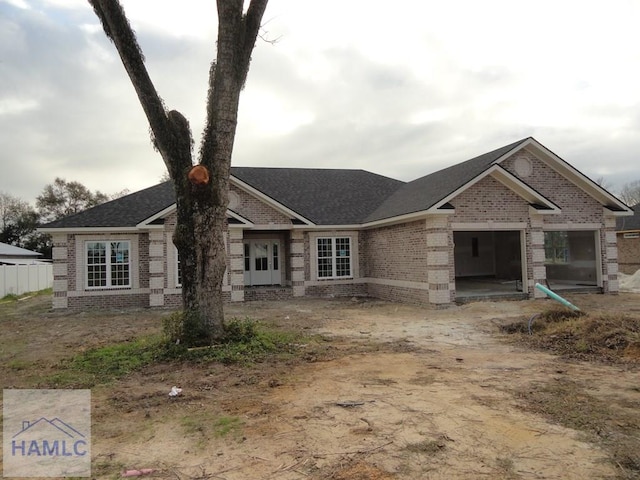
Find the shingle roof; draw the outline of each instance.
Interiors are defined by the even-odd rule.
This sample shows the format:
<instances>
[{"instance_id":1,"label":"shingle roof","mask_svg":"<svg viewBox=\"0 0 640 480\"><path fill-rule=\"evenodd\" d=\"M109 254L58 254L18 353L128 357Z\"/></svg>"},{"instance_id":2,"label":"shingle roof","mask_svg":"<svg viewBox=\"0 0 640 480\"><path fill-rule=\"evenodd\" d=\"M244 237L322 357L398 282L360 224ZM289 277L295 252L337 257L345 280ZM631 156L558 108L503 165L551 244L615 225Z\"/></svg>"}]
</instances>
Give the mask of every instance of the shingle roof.
<instances>
[{"instance_id":1,"label":"shingle roof","mask_svg":"<svg viewBox=\"0 0 640 480\"><path fill-rule=\"evenodd\" d=\"M391 194L405 183L400 181L362 170L322 169L233 167L232 174L237 178L318 225L338 225L359 224Z\"/></svg>"},{"instance_id":2,"label":"shingle roof","mask_svg":"<svg viewBox=\"0 0 640 480\"><path fill-rule=\"evenodd\" d=\"M286 168L232 167L231 175L294 212L318 225L341 225L360 224L427 210L489 168L503 156L529 140L529 137L407 183L362 170ZM166 182L47 224L43 228L133 227L175 203L175 197L171 182ZM640 228L640 220L637 215L631 218L623 219L628 226L635 218L635 228Z\"/></svg>"},{"instance_id":3,"label":"shingle roof","mask_svg":"<svg viewBox=\"0 0 640 480\"><path fill-rule=\"evenodd\" d=\"M631 207L634 212L633 216L622 217L618 217L616 223L616 230L619 231L640 230L640 204Z\"/></svg>"},{"instance_id":4,"label":"shingle roof","mask_svg":"<svg viewBox=\"0 0 640 480\"><path fill-rule=\"evenodd\" d=\"M134 227L141 222L175 203L175 198L172 183L168 181L91 208L79 213L45 224L40 228L60 228L113 227Z\"/></svg>"},{"instance_id":5,"label":"shingle roof","mask_svg":"<svg viewBox=\"0 0 640 480\"><path fill-rule=\"evenodd\" d=\"M385 201L370 215L365 220L369 222L426 210L434 205L490 167L496 161L504 155L529 139L525 138L511 144L420 178L406 184L400 188Z\"/></svg>"},{"instance_id":6,"label":"shingle roof","mask_svg":"<svg viewBox=\"0 0 640 480\"><path fill-rule=\"evenodd\" d=\"M274 168L232 167L232 175L247 184L314 223L324 225L343 225L360 223L389 195L404 183L400 181L362 170ZM172 185L169 181L97 206L77 214L57 220L42 226L41 228L134 227L141 222L175 203L175 198Z\"/></svg>"}]
</instances>

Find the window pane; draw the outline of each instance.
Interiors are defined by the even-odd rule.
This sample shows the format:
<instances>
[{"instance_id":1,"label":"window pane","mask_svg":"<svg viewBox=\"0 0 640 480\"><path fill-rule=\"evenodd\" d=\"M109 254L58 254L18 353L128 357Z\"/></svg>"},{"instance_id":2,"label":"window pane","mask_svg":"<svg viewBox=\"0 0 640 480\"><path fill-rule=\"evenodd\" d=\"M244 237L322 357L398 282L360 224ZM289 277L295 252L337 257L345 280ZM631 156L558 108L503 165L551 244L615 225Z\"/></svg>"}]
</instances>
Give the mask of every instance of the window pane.
<instances>
[{"instance_id":1,"label":"window pane","mask_svg":"<svg viewBox=\"0 0 640 480\"><path fill-rule=\"evenodd\" d=\"M255 271L264 271L268 270L268 244L259 244L254 244L255 260Z\"/></svg>"},{"instance_id":2,"label":"window pane","mask_svg":"<svg viewBox=\"0 0 640 480\"><path fill-rule=\"evenodd\" d=\"M175 286L181 286L182 284L182 270L181 263L179 255L179 253L176 248L177 268L177 285Z\"/></svg>"},{"instance_id":3,"label":"window pane","mask_svg":"<svg viewBox=\"0 0 640 480\"><path fill-rule=\"evenodd\" d=\"M349 258L341 257L336 259L336 276L340 277L343 276L351 276L350 267L350 262Z\"/></svg>"},{"instance_id":4,"label":"window pane","mask_svg":"<svg viewBox=\"0 0 640 480\"><path fill-rule=\"evenodd\" d=\"M90 287L99 287L107 285L107 270L106 265L107 261L106 250L106 242L89 242L87 245L87 285Z\"/></svg>"},{"instance_id":5,"label":"window pane","mask_svg":"<svg viewBox=\"0 0 640 480\"><path fill-rule=\"evenodd\" d=\"M87 244L87 264L106 264L106 243L100 242L91 242Z\"/></svg>"},{"instance_id":6,"label":"window pane","mask_svg":"<svg viewBox=\"0 0 640 480\"><path fill-rule=\"evenodd\" d=\"M318 258L318 277L323 278L328 277L332 277L333 275L332 262L332 258Z\"/></svg>"},{"instance_id":7,"label":"window pane","mask_svg":"<svg viewBox=\"0 0 640 480\"><path fill-rule=\"evenodd\" d=\"M335 242L336 242L336 257L350 257L350 238L337 238Z\"/></svg>"},{"instance_id":8,"label":"window pane","mask_svg":"<svg viewBox=\"0 0 640 480\"><path fill-rule=\"evenodd\" d=\"M106 271L107 273L106 265L89 265L87 273L87 285L90 287L95 287L106 286Z\"/></svg>"},{"instance_id":9,"label":"window pane","mask_svg":"<svg viewBox=\"0 0 640 480\"><path fill-rule=\"evenodd\" d=\"M127 286L129 283L129 264L112 264L111 269L111 286Z\"/></svg>"},{"instance_id":10,"label":"window pane","mask_svg":"<svg viewBox=\"0 0 640 480\"><path fill-rule=\"evenodd\" d=\"M249 272L250 268L250 245L248 244L244 244L244 270Z\"/></svg>"},{"instance_id":11,"label":"window pane","mask_svg":"<svg viewBox=\"0 0 640 480\"><path fill-rule=\"evenodd\" d=\"M279 267L278 244L273 243L275 244L272 245L273 253L272 252L273 259L273 270L274 270L278 271Z\"/></svg>"},{"instance_id":12,"label":"window pane","mask_svg":"<svg viewBox=\"0 0 640 480\"><path fill-rule=\"evenodd\" d=\"M332 239L328 238L319 238L317 243L318 251L318 258L323 258L332 257Z\"/></svg>"}]
</instances>

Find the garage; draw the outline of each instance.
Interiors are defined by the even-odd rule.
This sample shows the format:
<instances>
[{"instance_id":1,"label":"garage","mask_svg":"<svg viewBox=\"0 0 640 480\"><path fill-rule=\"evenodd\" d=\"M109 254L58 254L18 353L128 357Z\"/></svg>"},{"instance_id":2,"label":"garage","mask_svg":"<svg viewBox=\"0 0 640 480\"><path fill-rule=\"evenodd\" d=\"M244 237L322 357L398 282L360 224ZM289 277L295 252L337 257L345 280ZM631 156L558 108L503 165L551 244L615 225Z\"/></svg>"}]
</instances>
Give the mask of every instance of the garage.
<instances>
[{"instance_id":1,"label":"garage","mask_svg":"<svg viewBox=\"0 0 640 480\"><path fill-rule=\"evenodd\" d=\"M599 283L598 262L598 232L590 230L581 230L577 231L548 231L544 232L545 242L545 260L546 280L549 287L557 290L587 287L598 287Z\"/></svg>"},{"instance_id":2,"label":"garage","mask_svg":"<svg viewBox=\"0 0 640 480\"><path fill-rule=\"evenodd\" d=\"M523 277L522 273L524 269L522 231L457 231L453 233L454 241L454 252L456 292L456 297L458 301L470 298L504 296L524 297L526 292L523 288Z\"/></svg>"}]
</instances>

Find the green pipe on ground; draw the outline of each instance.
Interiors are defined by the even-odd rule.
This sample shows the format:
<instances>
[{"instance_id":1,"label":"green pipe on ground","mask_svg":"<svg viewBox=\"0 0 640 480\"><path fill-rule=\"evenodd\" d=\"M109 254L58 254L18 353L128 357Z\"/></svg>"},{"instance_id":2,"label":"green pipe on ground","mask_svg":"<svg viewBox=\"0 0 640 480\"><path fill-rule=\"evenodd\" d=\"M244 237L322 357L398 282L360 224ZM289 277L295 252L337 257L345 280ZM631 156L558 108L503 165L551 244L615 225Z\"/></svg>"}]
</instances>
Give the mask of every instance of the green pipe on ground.
<instances>
[{"instance_id":1,"label":"green pipe on ground","mask_svg":"<svg viewBox=\"0 0 640 480\"><path fill-rule=\"evenodd\" d=\"M557 301L574 311L580 311L580 309L567 300L562 297L546 287L538 283L534 286L543 292L548 296L553 299Z\"/></svg>"}]
</instances>

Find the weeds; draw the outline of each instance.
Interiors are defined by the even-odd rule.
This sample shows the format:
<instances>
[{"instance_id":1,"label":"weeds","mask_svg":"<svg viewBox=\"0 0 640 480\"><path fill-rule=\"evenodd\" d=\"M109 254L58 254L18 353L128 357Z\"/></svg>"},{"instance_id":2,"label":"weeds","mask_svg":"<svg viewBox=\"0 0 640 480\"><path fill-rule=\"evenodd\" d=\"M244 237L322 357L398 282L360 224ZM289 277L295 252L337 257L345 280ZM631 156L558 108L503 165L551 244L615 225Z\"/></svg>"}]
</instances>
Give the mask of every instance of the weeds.
<instances>
[{"instance_id":1,"label":"weeds","mask_svg":"<svg viewBox=\"0 0 640 480\"><path fill-rule=\"evenodd\" d=\"M419 453L433 455L442 451L446 448L446 444L440 440L424 440L422 441L408 444L403 448L406 450L413 453Z\"/></svg>"},{"instance_id":2,"label":"weeds","mask_svg":"<svg viewBox=\"0 0 640 480\"><path fill-rule=\"evenodd\" d=\"M635 362L640 360L640 317L620 314L587 315L581 312L554 309L542 313L531 322L521 321L509 324L501 327L504 332L512 334L520 334L519 340L536 348L548 350L561 355L591 360L622 361ZM527 335L530 323L532 335Z\"/></svg>"},{"instance_id":3,"label":"weeds","mask_svg":"<svg viewBox=\"0 0 640 480\"><path fill-rule=\"evenodd\" d=\"M617 466L623 479L640 479L640 452L637 446L637 427L640 422L640 418L635 410L619 411L614 411L610 405L585 392L581 387L574 382L566 380L561 382L553 382L537 386L529 391L520 393L519 397L524 403L524 409L544 416L566 427L582 431L595 440L600 442L609 452L613 463Z\"/></svg>"}]
</instances>

